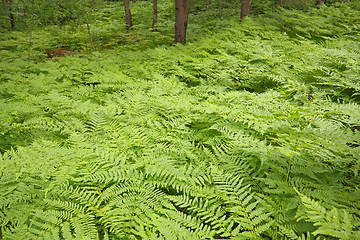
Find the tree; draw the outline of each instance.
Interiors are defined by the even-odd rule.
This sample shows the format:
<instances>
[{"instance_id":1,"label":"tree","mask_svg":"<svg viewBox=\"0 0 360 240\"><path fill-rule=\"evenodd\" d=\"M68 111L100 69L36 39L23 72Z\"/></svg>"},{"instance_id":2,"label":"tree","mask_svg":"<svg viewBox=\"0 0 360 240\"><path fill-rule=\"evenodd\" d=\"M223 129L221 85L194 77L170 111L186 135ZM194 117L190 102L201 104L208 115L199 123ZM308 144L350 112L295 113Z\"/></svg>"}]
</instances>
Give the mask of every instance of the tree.
<instances>
[{"instance_id":1,"label":"tree","mask_svg":"<svg viewBox=\"0 0 360 240\"><path fill-rule=\"evenodd\" d=\"M15 22L13 12L13 2L12 0L8 0L9 10L9 20L10 18L11 29L13 30L15 26Z\"/></svg>"},{"instance_id":2,"label":"tree","mask_svg":"<svg viewBox=\"0 0 360 240\"><path fill-rule=\"evenodd\" d=\"M316 3L316 5L322 5L326 3L326 0L317 0Z\"/></svg>"},{"instance_id":3,"label":"tree","mask_svg":"<svg viewBox=\"0 0 360 240\"><path fill-rule=\"evenodd\" d=\"M175 43L180 43L184 44L186 41L186 33L188 21L188 17L190 4L190 0L175 0Z\"/></svg>"},{"instance_id":4,"label":"tree","mask_svg":"<svg viewBox=\"0 0 360 240\"><path fill-rule=\"evenodd\" d=\"M157 9L157 0L153 0L153 20L152 27L152 31L155 32L157 31L157 14L158 16Z\"/></svg>"},{"instance_id":5,"label":"tree","mask_svg":"<svg viewBox=\"0 0 360 240\"><path fill-rule=\"evenodd\" d=\"M86 24L88 32L89 38L93 51L95 51L95 47L93 42L92 35L90 29L90 27L88 19L88 15L85 5L84 0L81 0L82 5L85 16Z\"/></svg>"},{"instance_id":6,"label":"tree","mask_svg":"<svg viewBox=\"0 0 360 240\"><path fill-rule=\"evenodd\" d=\"M247 16L248 16L250 12L251 0L242 0L241 3L241 20L242 20Z\"/></svg>"},{"instance_id":7,"label":"tree","mask_svg":"<svg viewBox=\"0 0 360 240\"><path fill-rule=\"evenodd\" d=\"M29 37L28 54L28 59L30 62L31 58L31 52L32 36L34 25L34 4L35 6L34 0L29 1L31 2L31 21Z\"/></svg>"},{"instance_id":8,"label":"tree","mask_svg":"<svg viewBox=\"0 0 360 240\"><path fill-rule=\"evenodd\" d=\"M133 24L132 25L132 20L130 8L130 1L128 0L124 0L124 8L125 12L126 20L127 29L130 29L131 28Z\"/></svg>"}]
</instances>

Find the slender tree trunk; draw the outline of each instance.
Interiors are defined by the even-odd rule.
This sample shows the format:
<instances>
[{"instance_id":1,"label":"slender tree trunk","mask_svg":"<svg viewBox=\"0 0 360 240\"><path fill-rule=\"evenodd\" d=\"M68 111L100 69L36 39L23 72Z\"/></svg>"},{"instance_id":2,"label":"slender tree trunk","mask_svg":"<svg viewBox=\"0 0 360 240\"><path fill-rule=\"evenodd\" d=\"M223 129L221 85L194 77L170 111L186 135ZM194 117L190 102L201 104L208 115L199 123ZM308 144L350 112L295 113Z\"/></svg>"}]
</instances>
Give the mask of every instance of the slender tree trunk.
<instances>
[{"instance_id":1,"label":"slender tree trunk","mask_svg":"<svg viewBox=\"0 0 360 240\"><path fill-rule=\"evenodd\" d=\"M9 20L10 18L11 29L14 30L15 25L15 21L13 13L13 2L12 0L8 0L9 8Z\"/></svg>"},{"instance_id":2,"label":"slender tree trunk","mask_svg":"<svg viewBox=\"0 0 360 240\"><path fill-rule=\"evenodd\" d=\"M206 11L209 11L210 9L210 0L207 0L207 4Z\"/></svg>"},{"instance_id":3,"label":"slender tree trunk","mask_svg":"<svg viewBox=\"0 0 360 240\"><path fill-rule=\"evenodd\" d=\"M124 0L124 7L126 19L127 29L130 29L131 28L133 24L132 25L132 20L130 8L130 4L129 0Z\"/></svg>"},{"instance_id":4,"label":"slender tree trunk","mask_svg":"<svg viewBox=\"0 0 360 240\"><path fill-rule=\"evenodd\" d=\"M251 0L242 0L241 3L241 20L242 20L247 16L248 16L250 12Z\"/></svg>"},{"instance_id":5,"label":"slender tree trunk","mask_svg":"<svg viewBox=\"0 0 360 240\"><path fill-rule=\"evenodd\" d=\"M316 3L316 5L322 5L326 3L326 1L324 0L317 0Z\"/></svg>"},{"instance_id":6,"label":"slender tree trunk","mask_svg":"<svg viewBox=\"0 0 360 240\"><path fill-rule=\"evenodd\" d=\"M280 7L283 8L283 0L280 0Z\"/></svg>"},{"instance_id":7,"label":"slender tree trunk","mask_svg":"<svg viewBox=\"0 0 360 240\"><path fill-rule=\"evenodd\" d=\"M83 8L83 9L85 16L87 28L90 42L92 46L93 51L95 51L95 47L93 41L92 35L90 29L90 27L88 19L88 14L86 10L84 0L81 0Z\"/></svg>"},{"instance_id":8,"label":"slender tree trunk","mask_svg":"<svg viewBox=\"0 0 360 240\"><path fill-rule=\"evenodd\" d=\"M155 32L157 31L157 19L158 15L157 6L157 0L153 0L153 20L152 27L152 31Z\"/></svg>"},{"instance_id":9,"label":"slender tree trunk","mask_svg":"<svg viewBox=\"0 0 360 240\"><path fill-rule=\"evenodd\" d=\"M190 4L190 0L175 0L175 16L176 14L175 23L175 43L180 43L185 44L186 40L186 33L188 21L188 16Z\"/></svg>"},{"instance_id":10,"label":"slender tree trunk","mask_svg":"<svg viewBox=\"0 0 360 240\"><path fill-rule=\"evenodd\" d=\"M28 59L30 62L31 58L31 51L32 39L32 35L34 24L34 0L32 0L31 3L31 23L29 37L28 54Z\"/></svg>"}]
</instances>

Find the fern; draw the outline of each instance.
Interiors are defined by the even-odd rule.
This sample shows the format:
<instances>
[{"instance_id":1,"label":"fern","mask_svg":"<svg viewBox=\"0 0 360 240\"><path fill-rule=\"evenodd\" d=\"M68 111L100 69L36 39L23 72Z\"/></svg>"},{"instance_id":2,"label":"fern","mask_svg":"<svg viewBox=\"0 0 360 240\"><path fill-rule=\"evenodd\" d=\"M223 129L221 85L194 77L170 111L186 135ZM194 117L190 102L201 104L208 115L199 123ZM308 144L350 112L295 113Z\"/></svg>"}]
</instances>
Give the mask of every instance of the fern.
<instances>
[{"instance_id":1,"label":"fern","mask_svg":"<svg viewBox=\"0 0 360 240\"><path fill-rule=\"evenodd\" d=\"M268 230L274 222L270 217L271 213L267 212L265 208L261 206L261 201L255 198L255 193L252 193L249 185L243 186L242 179L229 175L223 175L218 173L214 177L214 183L217 185L221 195L220 195L224 202L226 211L232 213L232 217L229 225L232 226L231 235L240 237L245 237L255 239Z\"/></svg>"},{"instance_id":2,"label":"fern","mask_svg":"<svg viewBox=\"0 0 360 240\"><path fill-rule=\"evenodd\" d=\"M173 4L159 3L159 32L151 33L143 22L152 18L148 2L134 3L134 11L144 16L130 33L122 32L117 3L109 2L95 13L92 27L96 44L114 48L92 53L45 61L43 48L59 45L85 49L85 32L80 28L49 26L44 30L34 29L37 36L33 45L36 63L18 58L27 49L25 33L1 33L0 95L0 238L11 239L254 239L359 239L359 171L360 167L359 126L360 122L359 93L358 10L349 8L354 2L302 12L293 10L270 11L239 23L234 10L216 9L221 3L215 3L210 11L202 12L200 2L189 23L188 45L170 47L173 25L169 9ZM50 39L52 32L57 37Z\"/></svg>"},{"instance_id":3,"label":"fern","mask_svg":"<svg viewBox=\"0 0 360 240\"><path fill-rule=\"evenodd\" d=\"M321 204L308 197L304 195L300 194L301 200L306 209L304 212L299 212L299 219L306 219L306 221L312 222L317 229L311 233L316 236L321 235L328 236L340 239L357 239L360 235L358 220L357 218L349 214L346 210L342 209L333 208L330 210L325 209Z\"/></svg>"}]
</instances>

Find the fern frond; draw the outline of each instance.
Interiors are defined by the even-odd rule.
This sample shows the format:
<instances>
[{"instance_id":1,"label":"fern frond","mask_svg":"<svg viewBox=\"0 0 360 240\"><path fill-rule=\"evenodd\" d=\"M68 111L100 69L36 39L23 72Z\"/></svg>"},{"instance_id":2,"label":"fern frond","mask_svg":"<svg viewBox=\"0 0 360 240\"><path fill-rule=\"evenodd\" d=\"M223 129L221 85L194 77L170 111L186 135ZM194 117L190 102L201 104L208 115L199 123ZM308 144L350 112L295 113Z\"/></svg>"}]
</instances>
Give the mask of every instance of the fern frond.
<instances>
[{"instance_id":1,"label":"fern frond","mask_svg":"<svg viewBox=\"0 0 360 240\"><path fill-rule=\"evenodd\" d=\"M272 213L267 212L265 208L261 206L260 201L254 198L254 194L251 190L250 185L243 185L243 180L239 177L227 174L214 174L214 181L215 185L219 190L222 193L221 198L224 202L226 211L234 214L232 219L234 226L232 233L234 235L245 236L255 238L269 229L274 222L270 217Z\"/></svg>"},{"instance_id":2,"label":"fern frond","mask_svg":"<svg viewBox=\"0 0 360 240\"><path fill-rule=\"evenodd\" d=\"M324 236L329 236L341 239L355 239L360 233L359 229L360 224L355 218L344 209L340 210L336 208L332 208L330 211L326 209L318 202L304 195L299 193L301 200L307 210L303 213L299 213L299 219L305 219L305 220L313 223L316 229L313 233L316 237L317 235Z\"/></svg>"}]
</instances>

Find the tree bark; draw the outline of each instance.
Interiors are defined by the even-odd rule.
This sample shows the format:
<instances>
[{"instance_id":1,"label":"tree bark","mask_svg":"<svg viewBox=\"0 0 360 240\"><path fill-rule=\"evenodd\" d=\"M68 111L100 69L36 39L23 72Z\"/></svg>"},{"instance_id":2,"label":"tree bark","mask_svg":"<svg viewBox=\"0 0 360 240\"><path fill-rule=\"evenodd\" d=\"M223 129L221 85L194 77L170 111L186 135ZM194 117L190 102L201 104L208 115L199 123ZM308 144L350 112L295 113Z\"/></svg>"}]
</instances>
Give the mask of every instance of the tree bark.
<instances>
[{"instance_id":1,"label":"tree bark","mask_svg":"<svg viewBox=\"0 0 360 240\"><path fill-rule=\"evenodd\" d=\"M241 21L247 16L248 16L250 12L251 0L242 0L241 3Z\"/></svg>"},{"instance_id":2,"label":"tree bark","mask_svg":"<svg viewBox=\"0 0 360 240\"><path fill-rule=\"evenodd\" d=\"M14 30L15 26L15 21L14 16L12 11L13 9L13 2L12 0L8 0L9 8L9 20L10 18L11 29Z\"/></svg>"},{"instance_id":3,"label":"tree bark","mask_svg":"<svg viewBox=\"0 0 360 240\"><path fill-rule=\"evenodd\" d=\"M92 35L90 29L90 27L88 19L88 14L86 10L84 0L81 0L82 5L85 16L86 24L88 32L89 38L93 51L95 52L95 47L93 41Z\"/></svg>"},{"instance_id":4,"label":"tree bark","mask_svg":"<svg viewBox=\"0 0 360 240\"><path fill-rule=\"evenodd\" d=\"M326 0L317 0L316 3L316 5L322 5L326 3Z\"/></svg>"},{"instance_id":5,"label":"tree bark","mask_svg":"<svg viewBox=\"0 0 360 240\"><path fill-rule=\"evenodd\" d=\"M210 9L210 0L207 0L207 4L206 11L209 11Z\"/></svg>"},{"instance_id":6,"label":"tree bark","mask_svg":"<svg viewBox=\"0 0 360 240\"><path fill-rule=\"evenodd\" d=\"M157 6L157 0L153 0L153 20L152 27L152 31L155 32L157 31L157 19L158 15Z\"/></svg>"},{"instance_id":7,"label":"tree bark","mask_svg":"<svg viewBox=\"0 0 360 240\"><path fill-rule=\"evenodd\" d=\"M29 37L28 54L28 59L30 62L31 58L31 50L32 40L32 36L34 24L34 0L32 0L31 3L31 23Z\"/></svg>"},{"instance_id":8,"label":"tree bark","mask_svg":"<svg viewBox=\"0 0 360 240\"><path fill-rule=\"evenodd\" d=\"M190 4L190 0L175 0L175 43L180 43L185 44L186 40L186 33L188 21L188 16Z\"/></svg>"},{"instance_id":9,"label":"tree bark","mask_svg":"<svg viewBox=\"0 0 360 240\"><path fill-rule=\"evenodd\" d=\"M124 8L125 12L126 20L127 29L130 29L131 28L133 24L132 25L132 20L130 8L130 1L128 0L124 0Z\"/></svg>"}]
</instances>

